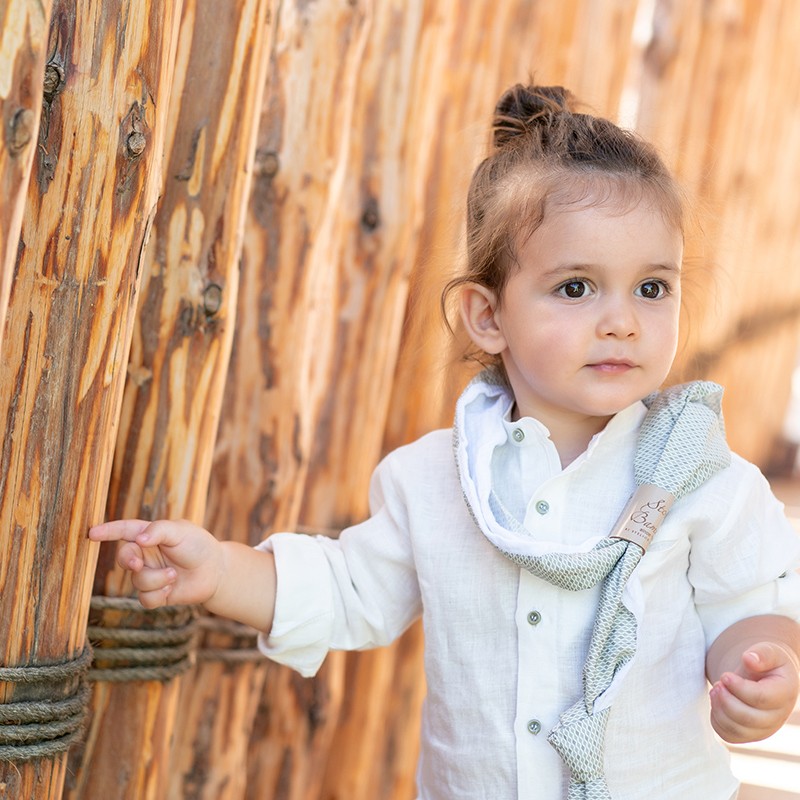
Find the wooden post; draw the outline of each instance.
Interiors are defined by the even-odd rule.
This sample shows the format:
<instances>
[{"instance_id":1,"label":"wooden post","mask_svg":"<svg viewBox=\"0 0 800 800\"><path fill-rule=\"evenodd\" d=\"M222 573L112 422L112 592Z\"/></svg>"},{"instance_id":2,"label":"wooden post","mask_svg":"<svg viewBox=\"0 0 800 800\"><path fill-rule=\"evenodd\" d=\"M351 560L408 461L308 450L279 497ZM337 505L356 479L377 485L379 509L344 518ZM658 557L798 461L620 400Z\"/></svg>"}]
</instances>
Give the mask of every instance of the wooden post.
<instances>
[{"instance_id":1,"label":"wooden post","mask_svg":"<svg viewBox=\"0 0 800 800\"><path fill-rule=\"evenodd\" d=\"M268 1L236 0L221 16L215 0L184 0L166 145L166 171L162 197L143 267L144 274L109 495L108 517L181 518L203 522L209 473L234 327L243 221L252 170L254 136L265 78ZM75 767L75 779L69 797L156 800L165 797L172 772L171 751L175 737L190 748L203 729L175 725L206 713L205 700L216 695L216 685L191 683L201 696L185 698L181 709L180 691L184 678L175 677L175 670L134 670L122 676L111 667L96 686L87 745ZM106 598L130 593L128 579L113 563L114 547L104 548L95 579L95 635L113 645L118 612L101 610ZM167 622L142 621L142 627L163 627ZM98 646L95 661L101 662L109 651Z\"/></svg>"},{"instance_id":2,"label":"wooden post","mask_svg":"<svg viewBox=\"0 0 800 800\"><path fill-rule=\"evenodd\" d=\"M160 160L173 54L171 50L175 3L152 0L135 4L107 1L101 5L55 1L50 29L49 62L57 72L47 89L38 142L38 155L29 189L0 370L0 418L3 428L0 462L0 662L32 674L37 665L62 665L68 676L45 682L6 679L0 685L0 702L11 705L71 697L79 686L76 660L84 650L91 581L97 549L86 537L89 526L102 519L132 327L139 271L160 184ZM66 751L55 748L54 754L28 761L24 752L0 763L0 797L16 800L59 798L65 778Z\"/></svg>"},{"instance_id":3,"label":"wooden post","mask_svg":"<svg viewBox=\"0 0 800 800\"><path fill-rule=\"evenodd\" d=\"M3 127L0 142L0 223L0 353L2 349L4 323L13 271L16 260L24 206L32 166L41 109L47 34L52 0L37 2L31 0L0 0L0 123Z\"/></svg>"},{"instance_id":4,"label":"wooden post","mask_svg":"<svg viewBox=\"0 0 800 800\"><path fill-rule=\"evenodd\" d=\"M210 530L254 545L269 531L295 529L306 476L313 469L312 446L326 392L330 390L332 348L329 321L337 315L338 243L343 231L343 215L361 213L347 206L343 193L349 164L345 159L351 139L359 137L352 125L352 96L359 79L368 27L364 8L326 0L313 4L285 3L276 8L270 71L256 153L256 175L246 228L237 332L210 491L207 523ZM318 795L341 700L344 658L334 653L314 680L308 681L275 665L259 664L264 689L256 685L244 705L260 711L253 724L248 763L246 797L314 798ZM233 762L221 763L208 748L209 772L200 797L216 798L213 788ZM222 686L239 683L245 667L228 666ZM250 723L246 715L236 715L231 723L241 731ZM247 750L236 758L248 760Z\"/></svg>"}]
</instances>

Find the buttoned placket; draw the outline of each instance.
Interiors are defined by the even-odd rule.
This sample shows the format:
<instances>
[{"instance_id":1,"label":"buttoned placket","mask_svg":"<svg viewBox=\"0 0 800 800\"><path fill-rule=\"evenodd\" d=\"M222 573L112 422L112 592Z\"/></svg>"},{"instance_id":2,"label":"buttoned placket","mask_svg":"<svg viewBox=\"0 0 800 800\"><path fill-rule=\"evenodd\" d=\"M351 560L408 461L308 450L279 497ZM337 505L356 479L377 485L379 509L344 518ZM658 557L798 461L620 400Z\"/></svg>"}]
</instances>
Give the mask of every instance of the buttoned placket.
<instances>
[{"instance_id":1,"label":"buttoned placket","mask_svg":"<svg viewBox=\"0 0 800 800\"><path fill-rule=\"evenodd\" d=\"M599 587L578 593L567 592L521 569L520 574L515 619L518 647L517 691L514 725L519 786L536 786L543 774L556 775L563 773L563 766L557 753L546 738L566 707L565 698L580 696L582 656L590 626L586 627L586 603L596 607L597 599L588 595L599 594ZM574 545L574 532L567 521L574 518L568 504L576 495L574 486L602 435L595 436L586 451L565 469L546 428L535 419L526 418L515 422L504 420L507 439L492 461L493 487L509 510L523 523L525 536L559 545Z\"/></svg>"},{"instance_id":2,"label":"buttoned placket","mask_svg":"<svg viewBox=\"0 0 800 800\"><path fill-rule=\"evenodd\" d=\"M547 734L558 715L558 651L553 640L556 629L553 616L557 607L556 587L544 585L526 571L521 570L516 613L518 644L518 686L515 728L519 785L532 785L538 764L557 757L547 741ZM519 464L519 485L514 488L529 498L525 512L525 526L532 535L550 539L558 528L559 515L555 507L551 515L551 498L557 495L549 493L548 487L557 487L557 477L561 472L560 458L545 429L535 420L524 420L514 425L507 425L509 445L515 447Z\"/></svg>"},{"instance_id":3,"label":"buttoned placket","mask_svg":"<svg viewBox=\"0 0 800 800\"><path fill-rule=\"evenodd\" d=\"M568 593L522 569L520 578L515 618L518 640L518 677L515 728L517 752L518 786L536 785L544 763L550 764L549 774L558 774L561 769L559 756L546 739L564 709L564 695L580 696L580 670L577 664L565 669L570 653L582 632L570 621L581 620L585 598L575 593ZM562 470L557 450L548 436L520 425L509 430L509 442L518 448L520 473L533 482L525 488L531 493L523 520L525 529L534 538L562 544L568 540L565 529L571 485L585 458L581 457L566 470Z\"/></svg>"},{"instance_id":4,"label":"buttoned placket","mask_svg":"<svg viewBox=\"0 0 800 800\"><path fill-rule=\"evenodd\" d=\"M518 639L518 684L516 717L519 785L534 785L538 762L558 758L547 741L547 735L557 721L560 710L558 698L562 695L559 680L559 665L558 618L560 611L559 590L534 576L526 570L521 570L516 615ZM563 482L557 475L544 481L535 491L528 504L524 526L533 537L560 541L562 510L560 498Z\"/></svg>"}]
</instances>

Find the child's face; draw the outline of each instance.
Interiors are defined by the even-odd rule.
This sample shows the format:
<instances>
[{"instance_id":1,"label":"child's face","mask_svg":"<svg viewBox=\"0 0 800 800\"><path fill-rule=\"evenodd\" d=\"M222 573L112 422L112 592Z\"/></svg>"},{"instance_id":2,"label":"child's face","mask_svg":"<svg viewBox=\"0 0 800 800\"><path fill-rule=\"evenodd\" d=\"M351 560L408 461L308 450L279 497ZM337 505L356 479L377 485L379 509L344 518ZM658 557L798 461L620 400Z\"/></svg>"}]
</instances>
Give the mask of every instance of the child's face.
<instances>
[{"instance_id":1,"label":"child's face","mask_svg":"<svg viewBox=\"0 0 800 800\"><path fill-rule=\"evenodd\" d=\"M520 416L535 416L551 428L578 422L602 427L607 418L658 388L666 378L677 349L682 233L666 220L658 208L646 203L626 207L608 203L596 206L568 206L549 210L543 223L518 250L519 269L514 268L493 317L498 333L498 347L515 395Z\"/></svg>"}]
</instances>

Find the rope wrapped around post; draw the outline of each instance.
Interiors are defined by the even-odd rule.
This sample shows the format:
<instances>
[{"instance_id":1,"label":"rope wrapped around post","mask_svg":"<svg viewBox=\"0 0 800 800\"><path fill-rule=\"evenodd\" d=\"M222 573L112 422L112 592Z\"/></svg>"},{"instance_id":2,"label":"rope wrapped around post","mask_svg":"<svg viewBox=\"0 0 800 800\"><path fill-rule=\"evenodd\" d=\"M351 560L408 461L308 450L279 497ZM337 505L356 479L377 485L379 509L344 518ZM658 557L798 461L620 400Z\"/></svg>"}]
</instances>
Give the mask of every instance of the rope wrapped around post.
<instances>
[{"instance_id":1,"label":"rope wrapped around post","mask_svg":"<svg viewBox=\"0 0 800 800\"><path fill-rule=\"evenodd\" d=\"M22 762L40 758L47 758L67 751L82 735L90 694L85 678L92 659L92 648L87 644L77 658L49 664L34 664L0 668L0 682L31 686L39 697L0 704L0 761Z\"/></svg>"},{"instance_id":2,"label":"rope wrapped around post","mask_svg":"<svg viewBox=\"0 0 800 800\"><path fill-rule=\"evenodd\" d=\"M150 610L144 609L136 598L95 596L91 600L92 622L87 629L87 636L95 645L94 665L88 674L89 681L122 682L148 680L166 681L189 670L196 661L232 663L257 662L264 658L256 646L258 632L247 626L225 619L201 614L199 609L192 607L170 606Z\"/></svg>"},{"instance_id":3,"label":"rope wrapped around post","mask_svg":"<svg viewBox=\"0 0 800 800\"><path fill-rule=\"evenodd\" d=\"M136 598L95 596L91 600L91 617L86 636L94 643L94 663L88 674L89 681L119 682L142 681L167 681L187 671L193 665L196 646L197 622L198 611L193 607L167 606L156 609L144 609Z\"/></svg>"}]
</instances>

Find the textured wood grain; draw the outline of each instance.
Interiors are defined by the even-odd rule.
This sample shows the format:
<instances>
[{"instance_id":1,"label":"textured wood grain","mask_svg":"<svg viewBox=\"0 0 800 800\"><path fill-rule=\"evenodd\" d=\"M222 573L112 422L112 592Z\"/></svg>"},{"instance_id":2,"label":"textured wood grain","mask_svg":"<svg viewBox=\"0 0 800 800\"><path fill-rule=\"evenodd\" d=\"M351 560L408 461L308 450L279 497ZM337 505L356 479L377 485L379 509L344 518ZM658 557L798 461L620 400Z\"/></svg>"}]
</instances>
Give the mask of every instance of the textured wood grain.
<instances>
[{"instance_id":1,"label":"textured wood grain","mask_svg":"<svg viewBox=\"0 0 800 800\"><path fill-rule=\"evenodd\" d=\"M253 142L264 82L267 3L262 0L240 0L220 17L212 0L185 0L180 24L173 91L166 141L166 166L163 192L143 266L142 288L128 370L108 502L108 517L203 519L209 472L234 326L242 227L252 172ZM163 798L175 769L170 758L173 741L182 731L177 759L183 769L199 730L176 726L183 677L163 683L153 680L104 685L97 690L87 746L75 768L74 797ZM102 555L95 578L95 593L108 595L127 594L131 588L113 561L113 546ZM210 680L186 697L180 716L192 718L216 687Z\"/></svg>"},{"instance_id":2,"label":"textured wood grain","mask_svg":"<svg viewBox=\"0 0 800 800\"><path fill-rule=\"evenodd\" d=\"M171 39L174 5L153 1L134 5L110 2L100 8L55 1L50 30L49 59L60 75L43 109L34 176L28 191L16 276L11 294L0 374L0 418L4 427L0 460L0 644L3 664L21 665L70 659L83 649L95 549L85 536L89 526L102 519L131 334L139 271L160 184L160 158L172 60ZM12 798L58 797L64 780L65 756L22 764L0 763L0 783ZM0 701L25 700L37 691L14 684L0 686Z\"/></svg>"},{"instance_id":3,"label":"textured wood grain","mask_svg":"<svg viewBox=\"0 0 800 800\"><path fill-rule=\"evenodd\" d=\"M238 286L242 236L254 165L255 140L269 59L273 10L269 0L239 0L227 30L209 23L216 16L215 3L204 0L198 2L188 72L193 74L196 87L189 110L195 121L208 113L208 105L220 106L220 131L214 136L216 157L228 163L201 186L197 197L210 196L225 206L225 228L236 229L235 249L221 255L229 274L227 281L235 274ZM257 706L252 699L262 694L266 671L264 663L227 664L208 656L211 650L238 650L238 637L216 634L203 636L198 644L203 656L182 682L170 771L164 795L181 800L204 797L215 800L242 797L247 776L246 755ZM202 492L202 506L191 505L185 513L202 522L224 386L227 377L238 291L230 296L225 359L212 365L217 390L201 424L203 443L203 469L195 470L196 492Z\"/></svg>"},{"instance_id":4,"label":"textured wood grain","mask_svg":"<svg viewBox=\"0 0 800 800\"><path fill-rule=\"evenodd\" d=\"M365 209L344 194L349 183L349 152L358 133L353 124L353 97L359 82L370 25L369 9L341 2L286 3L276 10L272 58L256 158L257 173L246 232L237 336L209 506L209 527L232 537L257 542L269 530L296 528L306 475L314 468L312 453L314 438L324 425L320 415L331 385L331 364L336 355L330 331L340 313L338 252ZM342 655L331 657L315 680L307 683L277 667L269 667L263 697L253 697L254 708L261 701L248 763L247 797L313 798L319 792L341 697L344 661Z\"/></svg>"},{"instance_id":5,"label":"textured wood grain","mask_svg":"<svg viewBox=\"0 0 800 800\"><path fill-rule=\"evenodd\" d=\"M42 102L47 35L52 0L0 0L0 121L2 125L2 138L0 142L0 195L3 199L0 209L0 352L2 348L4 323L12 277L16 260L26 194L34 156Z\"/></svg>"}]
</instances>

